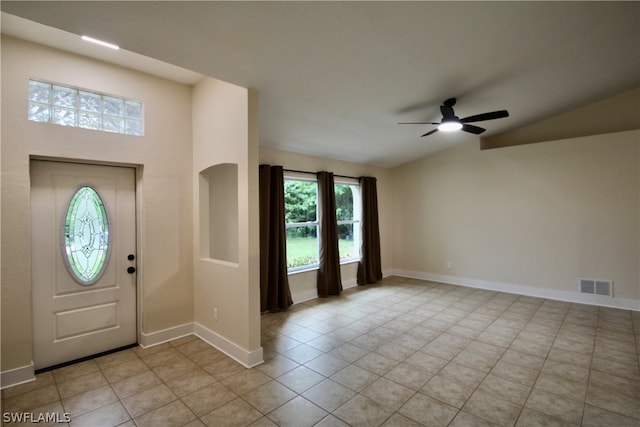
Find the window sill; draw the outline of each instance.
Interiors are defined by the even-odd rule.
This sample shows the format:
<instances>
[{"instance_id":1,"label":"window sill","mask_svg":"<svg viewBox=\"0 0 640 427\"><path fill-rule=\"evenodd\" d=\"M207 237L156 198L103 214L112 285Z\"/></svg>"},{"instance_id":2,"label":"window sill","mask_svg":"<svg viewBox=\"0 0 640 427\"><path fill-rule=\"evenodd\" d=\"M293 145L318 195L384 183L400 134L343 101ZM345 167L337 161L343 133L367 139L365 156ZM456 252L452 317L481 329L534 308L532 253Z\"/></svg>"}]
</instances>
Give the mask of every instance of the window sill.
<instances>
[{"instance_id":1,"label":"window sill","mask_svg":"<svg viewBox=\"0 0 640 427\"><path fill-rule=\"evenodd\" d=\"M320 268L316 265L305 268L293 271L288 271L287 274L289 276L296 275L302 273L306 273L312 271L316 271ZM339 262L341 266L358 263L362 260L359 258L357 259L350 259L343 261Z\"/></svg>"}]
</instances>

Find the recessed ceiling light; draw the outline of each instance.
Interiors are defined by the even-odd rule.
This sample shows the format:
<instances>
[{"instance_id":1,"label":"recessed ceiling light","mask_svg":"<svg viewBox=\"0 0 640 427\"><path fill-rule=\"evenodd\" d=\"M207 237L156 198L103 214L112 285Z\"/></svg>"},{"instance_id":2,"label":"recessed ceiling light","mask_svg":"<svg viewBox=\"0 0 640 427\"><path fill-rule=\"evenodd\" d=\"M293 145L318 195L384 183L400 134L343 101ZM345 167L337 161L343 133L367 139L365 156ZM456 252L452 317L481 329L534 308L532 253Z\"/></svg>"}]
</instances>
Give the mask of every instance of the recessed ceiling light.
<instances>
[{"instance_id":1,"label":"recessed ceiling light","mask_svg":"<svg viewBox=\"0 0 640 427\"><path fill-rule=\"evenodd\" d=\"M120 46L110 43L100 40L87 36L83 35L81 38L86 41L89 42L103 46L111 49L118 50Z\"/></svg>"}]
</instances>

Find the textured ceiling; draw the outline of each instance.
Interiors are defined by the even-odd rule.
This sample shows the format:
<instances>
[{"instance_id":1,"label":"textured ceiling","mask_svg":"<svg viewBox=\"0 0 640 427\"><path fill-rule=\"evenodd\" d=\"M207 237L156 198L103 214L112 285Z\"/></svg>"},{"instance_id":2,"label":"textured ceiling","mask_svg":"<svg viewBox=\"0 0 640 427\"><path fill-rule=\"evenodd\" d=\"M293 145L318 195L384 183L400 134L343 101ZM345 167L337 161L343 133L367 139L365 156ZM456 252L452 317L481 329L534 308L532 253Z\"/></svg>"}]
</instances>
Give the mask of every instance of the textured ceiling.
<instances>
[{"instance_id":1,"label":"textured ceiling","mask_svg":"<svg viewBox=\"0 0 640 427\"><path fill-rule=\"evenodd\" d=\"M420 138L431 126L399 126L397 121L439 121L439 106L445 98L457 97L456 113L461 117L500 109L509 109L510 117L480 124L489 136L514 129L612 95L640 86L640 2L181 2L1 2L2 11L78 35L86 34L119 44L123 49L259 91L260 103L260 145L344 160L387 166L397 165L464 141L479 140L478 136L463 133L441 134Z\"/></svg>"}]
</instances>

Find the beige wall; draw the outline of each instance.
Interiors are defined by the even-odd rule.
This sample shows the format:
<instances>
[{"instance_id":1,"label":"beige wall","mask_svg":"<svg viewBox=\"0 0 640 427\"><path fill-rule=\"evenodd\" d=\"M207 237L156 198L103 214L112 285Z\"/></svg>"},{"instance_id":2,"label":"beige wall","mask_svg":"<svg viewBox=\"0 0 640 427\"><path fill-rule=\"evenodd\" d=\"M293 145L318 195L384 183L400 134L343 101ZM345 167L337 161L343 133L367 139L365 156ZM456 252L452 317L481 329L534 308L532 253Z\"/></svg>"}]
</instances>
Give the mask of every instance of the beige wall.
<instances>
[{"instance_id":1,"label":"beige wall","mask_svg":"<svg viewBox=\"0 0 640 427\"><path fill-rule=\"evenodd\" d=\"M191 129L191 87L8 37L2 36L2 265L2 371L29 365L32 359L29 241L29 156L55 157L138 166L139 242L139 293L141 309L141 332L150 333L193 321L192 166ZM132 137L27 121L28 81L30 77L61 83L142 101L145 106L145 137Z\"/></svg>"},{"instance_id":2,"label":"beige wall","mask_svg":"<svg viewBox=\"0 0 640 427\"><path fill-rule=\"evenodd\" d=\"M329 171L335 174L355 177L364 176L373 176L377 178L381 247L381 258L383 271L389 272L392 267L392 252L391 248L393 219L392 198L393 189L390 170L363 164L353 163L278 150L270 148L260 147L260 164L282 165L285 169L292 169L312 172L323 171ZM289 280L294 303L317 296L316 270L306 272L294 273L289 276ZM341 270L343 286L347 287L356 285L357 263L350 263L342 266Z\"/></svg>"},{"instance_id":3,"label":"beige wall","mask_svg":"<svg viewBox=\"0 0 640 427\"><path fill-rule=\"evenodd\" d=\"M394 270L417 276L468 279L475 283L516 285L557 296L578 295L577 278L612 279L616 297L626 300L637 307L639 298L640 226L639 168L640 130L617 133L484 151L479 151L477 143L463 144L394 169L394 235L393 250ZM605 299L596 302L607 304Z\"/></svg>"},{"instance_id":4,"label":"beige wall","mask_svg":"<svg viewBox=\"0 0 640 427\"><path fill-rule=\"evenodd\" d=\"M260 344L258 227L258 171L257 96L253 91L210 78L205 78L193 88L193 127L194 145L193 158L194 168L193 191L197 196L194 201L194 248L200 252L195 261L195 320L209 340L238 357L248 366L263 361ZM236 209L231 209L222 203L218 204L214 197L207 210L218 210L218 216L237 215L224 222L237 225L237 232L211 237L225 239L234 238L236 242L219 242L237 252L231 259L214 259L201 252L201 239L206 238L207 207L200 202L210 193L201 188L204 184L199 173L219 164L237 164L237 177L229 176L229 180L237 179L238 199ZM223 347L230 341L235 345L229 348Z\"/></svg>"}]
</instances>

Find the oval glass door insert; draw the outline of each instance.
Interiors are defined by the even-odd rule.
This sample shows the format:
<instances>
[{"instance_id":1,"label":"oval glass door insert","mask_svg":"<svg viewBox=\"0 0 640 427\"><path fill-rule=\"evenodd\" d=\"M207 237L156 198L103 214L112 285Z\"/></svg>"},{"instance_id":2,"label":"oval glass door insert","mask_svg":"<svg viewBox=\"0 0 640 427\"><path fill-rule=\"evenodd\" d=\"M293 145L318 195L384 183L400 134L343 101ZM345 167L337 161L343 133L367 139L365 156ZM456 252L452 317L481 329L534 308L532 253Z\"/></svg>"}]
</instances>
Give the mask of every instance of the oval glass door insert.
<instances>
[{"instance_id":1,"label":"oval glass door insert","mask_svg":"<svg viewBox=\"0 0 640 427\"><path fill-rule=\"evenodd\" d=\"M82 285L91 285L98 281L106 268L110 251L110 234L108 216L102 199L95 189L89 186L83 186L78 188L70 200L64 217L63 244L63 257L66 265L73 279Z\"/></svg>"}]
</instances>

